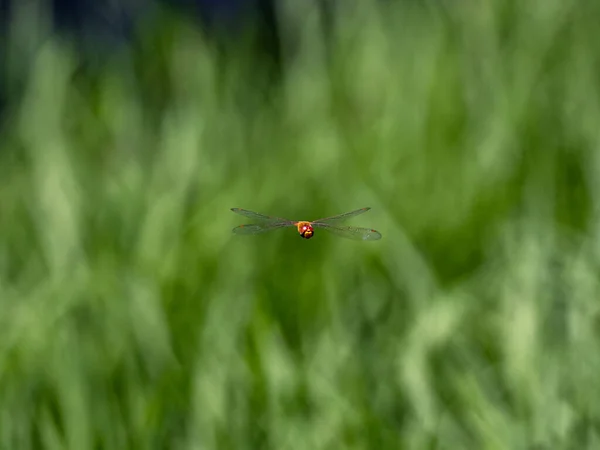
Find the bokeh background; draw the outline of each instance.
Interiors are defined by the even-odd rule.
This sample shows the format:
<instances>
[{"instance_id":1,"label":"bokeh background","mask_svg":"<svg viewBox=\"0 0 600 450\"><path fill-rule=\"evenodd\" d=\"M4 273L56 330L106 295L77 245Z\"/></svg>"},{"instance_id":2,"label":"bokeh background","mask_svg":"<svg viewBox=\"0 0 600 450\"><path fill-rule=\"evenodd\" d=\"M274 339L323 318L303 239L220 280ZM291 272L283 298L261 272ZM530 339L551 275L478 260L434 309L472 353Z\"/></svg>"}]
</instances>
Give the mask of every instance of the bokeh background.
<instances>
[{"instance_id":1,"label":"bokeh background","mask_svg":"<svg viewBox=\"0 0 600 450\"><path fill-rule=\"evenodd\" d=\"M0 13L0 449L93 449L600 449L600 6L587 0L434 1L238 2L123 3L118 11L102 3L54 3L1 1ZM248 221L228 210L235 206L270 215L312 220L366 206L374 208L351 222L381 231L381 242L356 242L321 232L305 242L292 228L258 236L234 236L230 229Z\"/></svg>"}]
</instances>

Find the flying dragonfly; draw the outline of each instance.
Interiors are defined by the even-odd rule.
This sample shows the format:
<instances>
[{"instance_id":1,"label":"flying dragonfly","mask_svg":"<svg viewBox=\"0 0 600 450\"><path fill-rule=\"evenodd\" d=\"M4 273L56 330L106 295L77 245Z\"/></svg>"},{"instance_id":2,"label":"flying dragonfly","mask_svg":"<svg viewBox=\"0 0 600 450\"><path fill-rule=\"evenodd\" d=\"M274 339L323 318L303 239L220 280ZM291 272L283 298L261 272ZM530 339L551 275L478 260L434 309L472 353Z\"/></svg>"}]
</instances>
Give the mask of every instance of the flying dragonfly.
<instances>
[{"instance_id":1,"label":"flying dragonfly","mask_svg":"<svg viewBox=\"0 0 600 450\"><path fill-rule=\"evenodd\" d=\"M336 235L350 239L372 241L381 239L382 235L374 229L358 227L337 225L339 222L364 213L370 210L370 206L350 212L334 216L313 221L297 221L276 217L263 215L250 211L238 208L230 208L233 212L261 222L261 223L241 225L232 230L234 234L243 235L253 235L262 233L277 229L291 227L296 227L298 232L302 238L307 239L313 237L315 228L324 229Z\"/></svg>"}]
</instances>

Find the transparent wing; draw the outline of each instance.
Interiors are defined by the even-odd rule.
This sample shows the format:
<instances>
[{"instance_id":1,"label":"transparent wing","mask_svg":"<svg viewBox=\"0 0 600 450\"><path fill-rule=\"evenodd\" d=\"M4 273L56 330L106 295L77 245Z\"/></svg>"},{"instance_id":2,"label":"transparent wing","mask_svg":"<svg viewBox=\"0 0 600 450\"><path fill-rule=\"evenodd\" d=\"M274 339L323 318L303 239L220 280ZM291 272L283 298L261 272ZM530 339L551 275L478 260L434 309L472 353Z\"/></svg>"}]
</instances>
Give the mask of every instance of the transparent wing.
<instances>
[{"instance_id":1,"label":"transparent wing","mask_svg":"<svg viewBox=\"0 0 600 450\"><path fill-rule=\"evenodd\" d=\"M372 241L381 239L382 235L377 231L373 229L359 227L345 226L337 226L325 223L312 223L313 228L320 228L328 231L336 235L355 240L361 240Z\"/></svg>"},{"instance_id":2,"label":"transparent wing","mask_svg":"<svg viewBox=\"0 0 600 450\"><path fill-rule=\"evenodd\" d=\"M311 223L314 223L334 222L345 220L356 216L364 213L370 210L370 207L366 207L354 211L334 216L317 220Z\"/></svg>"},{"instance_id":3,"label":"transparent wing","mask_svg":"<svg viewBox=\"0 0 600 450\"><path fill-rule=\"evenodd\" d=\"M266 221L288 221L287 219L271 216L264 215L254 212L238 208L230 208L233 212L252 219Z\"/></svg>"},{"instance_id":4,"label":"transparent wing","mask_svg":"<svg viewBox=\"0 0 600 450\"><path fill-rule=\"evenodd\" d=\"M234 234L243 235L253 235L263 233L271 230L293 226L296 224L292 221L279 221L277 222L273 222L258 224L253 224L241 225L236 227L232 230Z\"/></svg>"}]
</instances>

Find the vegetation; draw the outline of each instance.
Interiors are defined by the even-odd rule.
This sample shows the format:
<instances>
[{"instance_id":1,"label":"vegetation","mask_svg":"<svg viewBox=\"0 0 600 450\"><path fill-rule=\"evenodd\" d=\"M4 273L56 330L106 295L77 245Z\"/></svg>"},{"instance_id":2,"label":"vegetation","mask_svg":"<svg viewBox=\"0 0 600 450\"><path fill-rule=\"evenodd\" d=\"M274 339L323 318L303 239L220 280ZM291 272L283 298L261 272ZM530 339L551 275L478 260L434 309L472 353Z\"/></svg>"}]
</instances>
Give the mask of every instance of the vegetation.
<instances>
[{"instance_id":1,"label":"vegetation","mask_svg":"<svg viewBox=\"0 0 600 450\"><path fill-rule=\"evenodd\" d=\"M159 34L146 34L130 51L115 54L109 65L81 69L72 42L41 38L37 47L22 30L8 40L7 86L24 86L24 97L9 96L0 145L0 449L48 448L293 449L381 448L500 449L583 449L600 447L600 222L600 37L595 2L546 0L525 2L440 2L435 6L374 2L341 5L325 40L317 12L282 5L285 55L280 81L275 81L242 34L221 53L199 30L180 18L166 19ZM295 219L316 219L366 206L374 210L351 221L381 231L381 242L354 242L322 232L305 241L291 228L259 236L232 236L231 229L245 220L229 211L232 206Z\"/></svg>"}]
</instances>

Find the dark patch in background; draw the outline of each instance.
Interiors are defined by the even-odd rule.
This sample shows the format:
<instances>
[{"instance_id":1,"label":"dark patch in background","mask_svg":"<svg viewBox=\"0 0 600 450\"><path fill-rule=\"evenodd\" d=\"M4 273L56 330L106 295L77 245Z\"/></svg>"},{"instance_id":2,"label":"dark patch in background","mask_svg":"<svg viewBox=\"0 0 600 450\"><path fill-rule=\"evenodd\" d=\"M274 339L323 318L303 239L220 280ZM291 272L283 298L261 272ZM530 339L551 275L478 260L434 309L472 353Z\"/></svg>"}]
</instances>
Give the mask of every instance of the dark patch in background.
<instances>
[{"instance_id":1,"label":"dark patch in background","mask_svg":"<svg viewBox=\"0 0 600 450\"><path fill-rule=\"evenodd\" d=\"M253 50L258 52L257 64L269 63L276 72L280 70L281 59L279 30L276 19L275 0L164 0L146 1L136 0L116 2L105 0L50 0L46 6L52 20L51 32L56 33L73 47L77 53L79 68L87 72L98 72L114 55L129 51L139 37L140 27L158 28L167 16L182 16L196 24L222 51L234 44L240 33L251 25L256 25L255 44ZM8 103L17 104L24 83L17 77L8 73L8 37L12 18L19 0L0 0L0 121Z\"/></svg>"}]
</instances>

